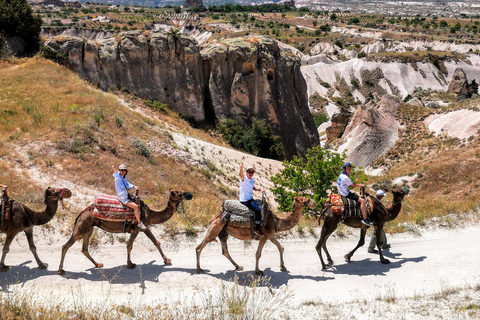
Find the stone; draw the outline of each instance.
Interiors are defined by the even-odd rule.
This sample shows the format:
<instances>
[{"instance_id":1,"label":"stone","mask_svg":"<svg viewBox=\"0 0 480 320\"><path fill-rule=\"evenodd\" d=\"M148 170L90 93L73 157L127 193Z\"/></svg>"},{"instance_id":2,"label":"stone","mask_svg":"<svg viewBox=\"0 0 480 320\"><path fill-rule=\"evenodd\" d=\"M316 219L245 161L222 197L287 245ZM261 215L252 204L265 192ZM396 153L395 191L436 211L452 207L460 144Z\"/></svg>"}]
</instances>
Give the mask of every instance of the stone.
<instances>
[{"instance_id":1,"label":"stone","mask_svg":"<svg viewBox=\"0 0 480 320\"><path fill-rule=\"evenodd\" d=\"M468 80L466 75L462 68L457 68L454 73L451 80L450 81L447 93L458 95L463 95L468 97L472 94L471 93L469 89Z\"/></svg>"},{"instance_id":2,"label":"stone","mask_svg":"<svg viewBox=\"0 0 480 320\"><path fill-rule=\"evenodd\" d=\"M301 63L300 58L287 49L281 48L276 40L263 36L255 36L227 39L202 47L193 39L179 34L160 32L129 31L120 33L114 37L92 40L64 36L51 38L44 44L56 52L68 57L66 63L70 68L86 79L98 84L104 90L111 88L126 88L140 97L162 101L188 119L198 122L214 122L218 119L232 118L245 125L249 125L254 117L265 120L283 146L286 159L290 159L294 156L303 157L309 149L319 144L319 136L308 106L307 87L305 80L300 70Z\"/></svg>"}]
</instances>

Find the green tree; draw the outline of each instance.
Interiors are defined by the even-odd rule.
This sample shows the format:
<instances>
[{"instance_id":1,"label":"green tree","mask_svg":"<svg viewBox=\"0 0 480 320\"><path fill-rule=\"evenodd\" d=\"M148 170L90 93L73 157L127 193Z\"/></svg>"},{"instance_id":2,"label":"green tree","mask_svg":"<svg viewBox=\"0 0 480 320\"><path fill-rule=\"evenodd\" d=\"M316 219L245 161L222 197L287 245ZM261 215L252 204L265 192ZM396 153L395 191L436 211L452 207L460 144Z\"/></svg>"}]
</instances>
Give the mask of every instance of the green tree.
<instances>
[{"instance_id":1,"label":"green tree","mask_svg":"<svg viewBox=\"0 0 480 320\"><path fill-rule=\"evenodd\" d=\"M32 9L27 0L0 0L0 48L2 43L2 38L19 37L23 39L26 43L25 52L28 54L35 53L40 48L40 35L42 20L39 15L33 15Z\"/></svg>"},{"instance_id":2,"label":"green tree","mask_svg":"<svg viewBox=\"0 0 480 320\"><path fill-rule=\"evenodd\" d=\"M327 196L327 189L334 189L336 193L336 185L331 184L337 180L340 173L345 158L344 154L335 153L318 146L308 150L305 159L301 159L297 157L290 161L283 162L283 167L282 171L271 178L274 186L271 190L275 196L275 200L280 204L279 209L285 211L290 211L294 196L305 196L314 199L317 203L325 203ZM365 176L352 168L351 177L352 181L361 180L365 181Z\"/></svg>"}]
</instances>

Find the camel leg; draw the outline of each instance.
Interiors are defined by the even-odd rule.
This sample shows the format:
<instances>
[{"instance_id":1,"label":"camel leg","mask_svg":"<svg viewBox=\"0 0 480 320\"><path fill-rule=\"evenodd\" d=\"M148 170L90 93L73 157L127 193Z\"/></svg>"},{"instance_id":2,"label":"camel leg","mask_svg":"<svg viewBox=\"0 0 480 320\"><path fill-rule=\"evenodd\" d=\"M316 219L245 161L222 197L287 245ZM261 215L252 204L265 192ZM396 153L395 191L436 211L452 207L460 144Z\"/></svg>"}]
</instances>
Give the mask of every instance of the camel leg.
<instances>
[{"instance_id":1,"label":"camel leg","mask_svg":"<svg viewBox=\"0 0 480 320\"><path fill-rule=\"evenodd\" d=\"M128 269L132 269L136 268L136 264L132 263L130 256L131 256L131 251L133 247L133 244L135 240L139 233L138 229L137 231L133 231L130 236L130 238L127 244L127 267ZM151 241L156 241L156 239L155 239L152 234L153 240ZM160 251L163 257L163 254L160 249Z\"/></svg>"},{"instance_id":2,"label":"camel leg","mask_svg":"<svg viewBox=\"0 0 480 320\"><path fill-rule=\"evenodd\" d=\"M368 229L361 228L361 232L360 239L356 247L351 251L344 256L346 262L350 262L353 255L358 248L364 245L365 241L365 237L366 231Z\"/></svg>"},{"instance_id":3,"label":"camel leg","mask_svg":"<svg viewBox=\"0 0 480 320\"><path fill-rule=\"evenodd\" d=\"M219 216L218 216L214 218L214 219L207 230L204 238L202 242L196 247L197 269L197 273L202 274L204 273L204 271L200 266L200 258L201 252L206 245L210 242L215 240L215 239L219 234L222 230L224 228L225 224L221 223L220 220Z\"/></svg>"},{"instance_id":4,"label":"camel leg","mask_svg":"<svg viewBox=\"0 0 480 320\"><path fill-rule=\"evenodd\" d=\"M35 243L34 245L33 232L33 228L30 228L24 231L29 245L30 250L33 254L38 265L40 269L46 269L48 268L48 264L41 261L37 253Z\"/></svg>"},{"instance_id":5,"label":"camel leg","mask_svg":"<svg viewBox=\"0 0 480 320\"><path fill-rule=\"evenodd\" d=\"M83 236L83 241L82 248L81 252L94 264L96 268L102 268L103 266L103 264L102 263L98 263L93 259L89 253L88 248L89 243L89 239L93 232L93 228L89 228L91 229Z\"/></svg>"},{"instance_id":6,"label":"camel leg","mask_svg":"<svg viewBox=\"0 0 480 320\"><path fill-rule=\"evenodd\" d=\"M274 235L269 239L273 244L275 244L276 245L279 251L280 257L280 270L283 271L288 271L285 266L283 258L284 248L279 242Z\"/></svg>"},{"instance_id":7,"label":"camel leg","mask_svg":"<svg viewBox=\"0 0 480 320\"><path fill-rule=\"evenodd\" d=\"M144 230L144 232L147 236L154 244L157 248L161 255L164 260L164 264L167 265L171 265L171 260L166 257L163 252L160 245L159 241L157 240L149 229ZM133 247L133 243L132 241L132 245Z\"/></svg>"},{"instance_id":8,"label":"camel leg","mask_svg":"<svg viewBox=\"0 0 480 320\"><path fill-rule=\"evenodd\" d=\"M228 234L226 231L227 230L222 230L219 234L218 236L221 244L222 249L222 253L234 266L236 271L241 271L244 269L243 266L239 266L231 257L229 253L227 244Z\"/></svg>"},{"instance_id":9,"label":"camel leg","mask_svg":"<svg viewBox=\"0 0 480 320\"><path fill-rule=\"evenodd\" d=\"M264 275L264 272L259 269L259 262L263 248L266 243L267 239L265 237L260 239L256 254L256 264L255 271L257 275L262 276ZM283 258L282 259L283 261Z\"/></svg>"},{"instance_id":10,"label":"camel leg","mask_svg":"<svg viewBox=\"0 0 480 320\"><path fill-rule=\"evenodd\" d=\"M11 235L7 234L7 237L6 237L3 249L2 257L0 263L0 271L3 272L10 270L10 267L9 267L4 264L5 258L8 252L9 252L9 248L11 244L11 243L16 235Z\"/></svg>"},{"instance_id":11,"label":"camel leg","mask_svg":"<svg viewBox=\"0 0 480 320\"><path fill-rule=\"evenodd\" d=\"M70 247L75 243L77 239L75 239L73 235L72 235L70 239L62 246L62 252L61 259L58 271L56 272L60 275L62 275L64 274L63 265L66 254Z\"/></svg>"},{"instance_id":12,"label":"camel leg","mask_svg":"<svg viewBox=\"0 0 480 320\"><path fill-rule=\"evenodd\" d=\"M383 229L383 225L381 226L377 226L377 228L375 230L376 238L376 242L380 258L380 261L384 264L389 264L390 262L390 260L386 259L383 255L383 249L382 249L384 244L383 241L382 233Z\"/></svg>"},{"instance_id":13,"label":"camel leg","mask_svg":"<svg viewBox=\"0 0 480 320\"><path fill-rule=\"evenodd\" d=\"M333 223L331 222L326 218L324 223L322 227L321 234L320 238L315 248L318 254L321 261L322 267L322 269L327 269L331 268L334 264L334 261L332 260L330 255L327 249L326 244L327 240L332 233L336 230L337 226L337 222ZM325 264L322 254L322 249L325 251L327 258L329 264Z\"/></svg>"}]
</instances>

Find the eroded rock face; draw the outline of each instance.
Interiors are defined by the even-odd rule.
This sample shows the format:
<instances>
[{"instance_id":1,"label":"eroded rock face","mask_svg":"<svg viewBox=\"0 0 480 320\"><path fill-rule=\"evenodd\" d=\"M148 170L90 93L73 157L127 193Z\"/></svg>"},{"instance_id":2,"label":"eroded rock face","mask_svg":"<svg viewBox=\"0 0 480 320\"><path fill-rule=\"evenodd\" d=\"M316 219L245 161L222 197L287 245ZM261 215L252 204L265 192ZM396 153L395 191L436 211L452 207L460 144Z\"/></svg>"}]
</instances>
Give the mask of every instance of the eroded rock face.
<instances>
[{"instance_id":1,"label":"eroded rock face","mask_svg":"<svg viewBox=\"0 0 480 320\"><path fill-rule=\"evenodd\" d=\"M327 138L327 142L330 143L339 138L342 137L342 136L347 126L349 121L352 116L352 112L348 111L342 109L339 113L334 114L331 119L331 125L330 127L326 129Z\"/></svg>"},{"instance_id":2,"label":"eroded rock face","mask_svg":"<svg viewBox=\"0 0 480 320\"><path fill-rule=\"evenodd\" d=\"M280 48L275 40L261 36L227 39L215 44L208 44L202 49L195 40L179 35L151 32L132 31L118 34L115 38L91 41L73 37L63 37L49 39L45 44L57 52L67 56L67 64L83 77L98 84L105 90L112 88L127 88L141 97L159 100L169 105L179 113L198 122L208 121L212 122L216 119L234 118L241 123L249 124L253 116L265 120L270 124L274 134L280 138L287 158L305 155L307 149L319 144L319 137L308 107L307 90L306 83L300 71L300 59L288 50Z\"/></svg>"},{"instance_id":3,"label":"eroded rock face","mask_svg":"<svg viewBox=\"0 0 480 320\"><path fill-rule=\"evenodd\" d=\"M384 95L378 103L370 102L357 108L348 125L342 137L348 141L339 150L339 152L347 151L347 159L356 166L364 167L368 165L381 155L394 146L398 138L399 124L395 118L399 106L401 102L400 98L390 95Z\"/></svg>"},{"instance_id":4,"label":"eroded rock face","mask_svg":"<svg viewBox=\"0 0 480 320\"><path fill-rule=\"evenodd\" d=\"M449 84L448 91L449 94L464 95L468 96L471 94L469 89L467 76L466 75L462 68L457 68L455 71L453 76Z\"/></svg>"},{"instance_id":5,"label":"eroded rock face","mask_svg":"<svg viewBox=\"0 0 480 320\"><path fill-rule=\"evenodd\" d=\"M201 0L185 0L183 7L185 8L196 7L203 7L203 1Z\"/></svg>"}]
</instances>

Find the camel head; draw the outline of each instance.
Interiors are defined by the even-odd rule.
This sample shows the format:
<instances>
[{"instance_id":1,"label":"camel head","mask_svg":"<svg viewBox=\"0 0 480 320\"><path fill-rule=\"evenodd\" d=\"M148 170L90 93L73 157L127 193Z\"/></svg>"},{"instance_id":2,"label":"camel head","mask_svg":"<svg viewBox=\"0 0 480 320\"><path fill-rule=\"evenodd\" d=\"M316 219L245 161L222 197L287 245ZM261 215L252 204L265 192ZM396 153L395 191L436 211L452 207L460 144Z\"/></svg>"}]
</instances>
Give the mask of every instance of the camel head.
<instances>
[{"instance_id":1,"label":"camel head","mask_svg":"<svg viewBox=\"0 0 480 320\"><path fill-rule=\"evenodd\" d=\"M408 195L409 193L409 188L407 187L400 187L402 188L397 188L392 190L393 198L393 203L399 203L404 199L405 195Z\"/></svg>"},{"instance_id":2,"label":"camel head","mask_svg":"<svg viewBox=\"0 0 480 320\"><path fill-rule=\"evenodd\" d=\"M316 203L314 200L307 198L299 196L295 196L292 206L292 211L293 211L298 208L302 208L301 209L308 207L311 209L315 209L316 207Z\"/></svg>"},{"instance_id":3,"label":"camel head","mask_svg":"<svg viewBox=\"0 0 480 320\"><path fill-rule=\"evenodd\" d=\"M192 193L190 192L186 192L178 190L170 189L169 192L169 198L171 201L178 202L182 201L183 199L187 200L191 200L193 197Z\"/></svg>"},{"instance_id":4,"label":"camel head","mask_svg":"<svg viewBox=\"0 0 480 320\"><path fill-rule=\"evenodd\" d=\"M45 200L49 199L62 200L65 198L69 198L72 196L72 192L69 189L65 188L56 188L48 187L45 192Z\"/></svg>"}]
</instances>

